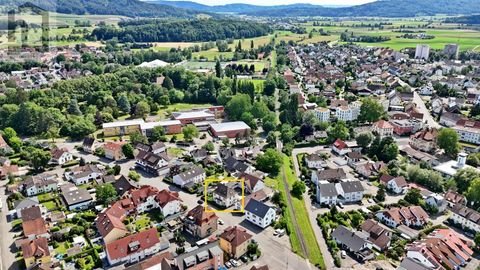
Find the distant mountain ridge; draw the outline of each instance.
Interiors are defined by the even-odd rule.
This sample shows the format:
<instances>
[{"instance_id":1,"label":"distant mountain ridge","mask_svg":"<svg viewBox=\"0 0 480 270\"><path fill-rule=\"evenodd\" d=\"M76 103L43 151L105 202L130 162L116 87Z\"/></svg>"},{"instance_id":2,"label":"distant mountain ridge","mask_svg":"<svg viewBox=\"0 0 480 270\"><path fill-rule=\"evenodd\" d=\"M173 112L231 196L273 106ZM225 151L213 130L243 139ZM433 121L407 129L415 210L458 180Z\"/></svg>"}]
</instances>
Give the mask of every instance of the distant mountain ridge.
<instances>
[{"instance_id":1,"label":"distant mountain ridge","mask_svg":"<svg viewBox=\"0 0 480 270\"><path fill-rule=\"evenodd\" d=\"M200 13L199 11L191 10L164 5L150 3L137 0L0 0L0 6L13 7L19 6L26 3L30 3L48 11L53 11L61 13L82 15L84 14L107 15L118 15L130 17L162 17L189 18L194 17Z\"/></svg>"},{"instance_id":2,"label":"distant mountain ridge","mask_svg":"<svg viewBox=\"0 0 480 270\"><path fill-rule=\"evenodd\" d=\"M235 4L211 6L204 5L189 1L176 1L152 0L155 4L169 5L175 7L192 9L197 11L223 13L235 13L254 16L287 17L312 16L335 17L403 17L430 16L439 14L454 15L468 15L480 12L480 0L381 0L361 5L346 7L337 7L335 8L309 4L296 4L280 6L261 6L242 4Z\"/></svg>"}]
</instances>

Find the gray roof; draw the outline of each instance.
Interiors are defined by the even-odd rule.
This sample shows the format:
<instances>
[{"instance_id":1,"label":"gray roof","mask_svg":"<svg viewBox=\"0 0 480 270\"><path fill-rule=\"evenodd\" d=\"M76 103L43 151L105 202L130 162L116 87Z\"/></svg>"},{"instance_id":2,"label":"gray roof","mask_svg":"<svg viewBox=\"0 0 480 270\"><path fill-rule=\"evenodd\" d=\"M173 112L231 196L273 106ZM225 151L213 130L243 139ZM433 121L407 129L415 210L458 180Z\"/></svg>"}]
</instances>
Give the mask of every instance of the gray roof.
<instances>
[{"instance_id":1,"label":"gray roof","mask_svg":"<svg viewBox=\"0 0 480 270\"><path fill-rule=\"evenodd\" d=\"M178 265L184 266L184 264L195 262L196 264L200 263L197 259L198 255L205 255L205 252L208 251L210 256L208 257L210 258L214 256L223 255L223 251L219 248L219 243L220 242L216 241L200 247L198 247L192 248L192 250L188 252L178 255L175 259ZM183 267L179 269L187 269Z\"/></svg>"},{"instance_id":2,"label":"gray roof","mask_svg":"<svg viewBox=\"0 0 480 270\"><path fill-rule=\"evenodd\" d=\"M340 184L342 188L345 193L359 192L363 192L364 190L364 189L360 181L350 181L346 182L341 182Z\"/></svg>"},{"instance_id":3,"label":"gray roof","mask_svg":"<svg viewBox=\"0 0 480 270\"><path fill-rule=\"evenodd\" d=\"M228 198L233 197L236 195L235 191L230 187L222 183L219 183L214 191L214 193L224 198Z\"/></svg>"},{"instance_id":4,"label":"gray roof","mask_svg":"<svg viewBox=\"0 0 480 270\"><path fill-rule=\"evenodd\" d=\"M429 270L434 269L425 266L416 260L415 259L406 257L406 258L403 259L400 265L397 269L398 270Z\"/></svg>"},{"instance_id":5,"label":"gray roof","mask_svg":"<svg viewBox=\"0 0 480 270\"><path fill-rule=\"evenodd\" d=\"M89 201L94 199L92 197L87 190L82 188L72 187L71 186L66 188L62 188L62 195L64 199L68 206L70 206Z\"/></svg>"},{"instance_id":6,"label":"gray roof","mask_svg":"<svg viewBox=\"0 0 480 270\"><path fill-rule=\"evenodd\" d=\"M361 250L363 246L367 241L360 237L357 233L358 232L351 231L343 225L339 225L332 233L332 237L338 241L339 242L348 247L351 251L356 252L361 251Z\"/></svg>"},{"instance_id":7,"label":"gray roof","mask_svg":"<svg viewBox=\"0 0 480 270\"><path fill-rule=\"evenodd\" d=\"M203 174L205 173L204 169L198 166L192 166L191 168L184 172L178 174L178 175L182 180L186 181L193 178Z\"/></svg>"},{"instance_id":8,"label":"gray roof","mask_svg":"<svg viewBox=\"0 0 480 270\"><path fill-rule=\"evenodd\" d=\"M318 179L323 180L329 180L342 179L346 178L346 174L344 170L341 168L337 168L339 169L328 169L315 172L317 173L317 175Z\"/></svg>"},{"instance_id":9,"label":"gray roof","mask_svg":"<svg viewBox=\"0 0 480 270\"><path fill-rule=\"evenodd\" d=\"M38 197L29 197L31 198L26 198L22 200L18 200L14 202L14 208L17 210L34 206L38 205L39 203Z\"/></svg>"},{"instance_id":10,"label":"gray roof","mask_svg":"<svg viewBox=\"0 0 480 270\"><path fill-rule=\"evenodd\" d=\"M321 197L336 197L338 194L334 183L326 183L324 184L319 184L318 187Z\"/></svg>"},{"instance_id":11,"label":"gray roof","mask_svg":"<svg viewBox=\"0 0 480 270\"><path fill-rule=\"evenodd\" d=\"M247 211L255 215L263 218L264 217L265 217L268 212L271 208L265 204L254 199L250 199L248 203L245 208L245 211Z\"/></svg>"}]
</instances>

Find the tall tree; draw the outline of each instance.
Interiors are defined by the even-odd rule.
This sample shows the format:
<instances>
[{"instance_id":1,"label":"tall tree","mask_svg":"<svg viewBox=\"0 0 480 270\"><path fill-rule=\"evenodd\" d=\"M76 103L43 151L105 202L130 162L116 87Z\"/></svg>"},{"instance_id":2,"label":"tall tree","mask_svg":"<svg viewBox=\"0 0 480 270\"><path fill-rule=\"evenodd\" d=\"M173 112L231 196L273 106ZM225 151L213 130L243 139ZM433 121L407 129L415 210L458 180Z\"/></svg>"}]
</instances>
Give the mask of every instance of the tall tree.
<instances>
[{"instance_id":1,"label":"tall tree","mask_svg":"<svg viewBox=\"0 0 480 270\"><path fill-rule=\"evenodd\" d=\"M199 131L197 127L193 125L188 125L184 127L182 131L184 136L184 139L187 141L191 141L199 136Z\"/></svg>"},{"instance_id":2,"label":"tall tree","mask_svg":"<svg viewBox=\"0 0 480 270\"><path fill-rule=\"evenodd\" d=\"M360 112L359 119L360 121L373 122L377 121L382 118L382 117L385 113L383 106L375 99L371 98L366 98L362 100L362 104L360 108Z\"/></svg>"},{"instance_id":3,"label":"tall tree","mask_svg":"<svg viewBox=\"0 0 480 270\"><path fill-rule=\"evenodd\" d=\"M117 103L120 110L125 113L130 113L131 109L131 105L126 95L124 94L123 94L119 96Z\"/></svg>"},{"instance_id":4,"label":"tall tree","mask_svg":"<svg viewBox=\"0 0 480 270\"><path fill-rule=\"evenodd\" d=\"M216 75L217 78L222 78L223 76L223 72L220 61L217 59L215 67Z\"/></svg>"},{"instance_id":5,"label":"tall tree","mask_svg":"<svg viewBox=\"0 0 480 270\"><path fill-rule=\"evenodd\" d=\"M77 101L76 99L71 99L69 105L67 109L68 113L74 115L80 115L82 114Z\"/></svg>"},{"instance_id":6,"label":"tall tree","mask_svg":"<svg viewBox=\"0 0 480 270\"><path fill-rule=\"evenodd\" d=\"M145 118L150 112L150 107L148 103L144 101L139 101L141 102L138 102L135 108L135 116L141 118Z\"/></svg>"},{"instance_id":7,"label":"tall tree","mask_svg":"<svg viewBox=\"0 0 480 270\"><path fill-rule=\"evenodd\" d=\"M437 143L439 147L440 148L444 150L446 154L452 157L453 157L457 155L459 150L459 146L458 142L459 140L457 132L453 129L449 128L444 128L439 131L439 133L437 137Z\"/></svg>"}]
</instances>

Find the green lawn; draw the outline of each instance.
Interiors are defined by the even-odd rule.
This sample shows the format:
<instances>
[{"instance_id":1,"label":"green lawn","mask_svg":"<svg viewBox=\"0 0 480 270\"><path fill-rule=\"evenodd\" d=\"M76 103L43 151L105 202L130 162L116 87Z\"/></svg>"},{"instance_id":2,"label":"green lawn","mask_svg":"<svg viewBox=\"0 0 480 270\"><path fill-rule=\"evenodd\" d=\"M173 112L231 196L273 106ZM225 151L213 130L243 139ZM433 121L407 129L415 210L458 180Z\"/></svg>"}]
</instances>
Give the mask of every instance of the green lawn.
<instances>
[{"instance_id":1,"label":"green lawn","mask_svg":"<svg viewBox=\"0 0 480 270\"><path fill-rule=\"evenodd\" d=\"M48 201L41 204L46 207L48 211L52 211L58 208L58 207L55 201L54 200L50 200L52 201Z\"/></svg>"},{"instance_id":2,"label":"green lawn","mask_svg":"<svg viewBox=\"0 0 480 270\"><path fill-rule=\"evenodd\" d=\"M59 254L67 254L68 247L68 243L66 242L63 242L59 243L59 244L57 248L55 248L56 253Z\"/></svg>"},{"instance_id":3,"label":"green lawn","mask_svg":"<svg viewBox=\"0 0 480 270\"><path fill-rule=\"evenodd\" d=\"M37 196L39 200L39 202L43 202L51 200L55 197L52 193L42 193L44 194L40 194Z\"/></svg>"},{"instance_id":4,"label":"green lawn","mask_svg":"<svg viewBox=\"0 0 480 270\"><path fill-rule=\"evenodd\" d=\"M181 157L183 154L184 150L180 148L168 148L167 150L167 154L172 157Z\"/></svg>"},{"instance_id":5,"label":"green lawn","mask_svg":"<svg viewBox=\"0 0 480 270\"><path fill-rule=\"evenodd\" d=\"M143 215L138 216L136 220L135 221L135 226L137 230L138 231L142 230L142 229L150 227L151 223L150 218L145 214Z\"/></svg>"},{"instance_id":6,"label":"green lawn","mask_svg":"<svg viewBox=\"0 0 480 270\"><path fill-rule=\"evenodd\" d=\"M292 196L293 212L299 226L309 252L309 260L313 265L319 264L321 269L325 269L325 264L309 218L309 215L303 200ZM282 185L281 191L284 197L286 196L286 192L290 192L292 185L298 180L291 167L292 162L290 158L284 155L284 166L288 184L288 188ZM302 255L300 242L293 230L290 236L292 247L295 253ZM288 210L286 216L289 227L293 229L293 223ZM278 181L283 184L280 174Z\"/></svg>"}]
</instances>

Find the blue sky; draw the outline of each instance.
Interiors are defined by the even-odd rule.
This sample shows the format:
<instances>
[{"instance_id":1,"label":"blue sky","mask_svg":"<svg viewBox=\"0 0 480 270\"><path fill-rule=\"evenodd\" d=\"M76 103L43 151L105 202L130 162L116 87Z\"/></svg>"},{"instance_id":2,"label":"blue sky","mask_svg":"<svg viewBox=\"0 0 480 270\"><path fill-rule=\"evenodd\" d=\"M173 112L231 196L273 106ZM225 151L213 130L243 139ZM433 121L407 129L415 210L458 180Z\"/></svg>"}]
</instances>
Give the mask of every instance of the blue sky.
<instances>
[{"instance_id":1,"label":"blue sky","mask_svg":"<svg viewBox=\"0 0 480 270\"><path fill-rule=\"evenodd\" d=\"M306 3L320 5L355 5L362 4L375 1L376 0L189 0L196 2L208 5L218 5L235 3L239 3L259 5L279 5L299 3Z\"/></svg>"}]
</instances>

